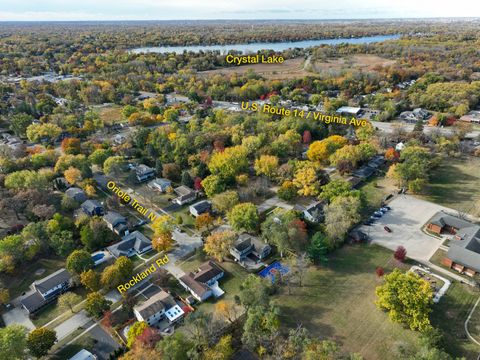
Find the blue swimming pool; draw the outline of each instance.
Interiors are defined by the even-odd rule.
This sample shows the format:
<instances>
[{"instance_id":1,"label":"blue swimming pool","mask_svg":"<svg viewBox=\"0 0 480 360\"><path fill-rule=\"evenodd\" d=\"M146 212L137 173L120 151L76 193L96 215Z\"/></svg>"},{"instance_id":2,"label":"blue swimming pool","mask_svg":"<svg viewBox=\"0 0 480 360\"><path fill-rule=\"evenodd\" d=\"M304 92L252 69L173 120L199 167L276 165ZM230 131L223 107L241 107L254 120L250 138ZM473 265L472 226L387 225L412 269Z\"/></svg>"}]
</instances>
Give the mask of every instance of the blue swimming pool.
<instances>
[{"instance_id":1,"label":"blue swimming pool","mask_svg":"<svg viewBox=\"0 0 480 360\"><path fill-rule=\"evenodd\" d=\"M94 255L93 254L92 259L95 263L96 262L104 258L105 256L105 254L103 253L98 253Z\"/></svg>"},{"instance_id":2,"label":"blue swimming pool","mask_svg":"<svg viewBox=\"0 0 480 360\"><path fill-rule=\"evenodd\" d=\"M264 278L270 278L271 282L273 283L275 279L275 275L278 271L279 272L283 275L287 274L289 272L289 268L283 265L278 261L275 261L267 267L258 273L258 275Z\"/></svg>"}]
</instances>

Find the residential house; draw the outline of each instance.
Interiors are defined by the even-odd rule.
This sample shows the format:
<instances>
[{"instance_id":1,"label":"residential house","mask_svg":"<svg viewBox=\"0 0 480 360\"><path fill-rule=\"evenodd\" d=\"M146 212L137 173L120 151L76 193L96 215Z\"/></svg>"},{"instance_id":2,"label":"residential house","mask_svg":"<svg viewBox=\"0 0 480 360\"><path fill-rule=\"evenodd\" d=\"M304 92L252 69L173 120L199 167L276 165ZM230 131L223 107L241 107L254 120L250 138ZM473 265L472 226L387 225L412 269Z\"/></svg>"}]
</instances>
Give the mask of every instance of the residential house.
<instances>
[{"instance_id":1,"label":"residential house","mask_svg":"<svg viewBox=\"0 0 480 360\"><path fill-rule=\"evenodd\" d=\"M96 360L97 358L97 356L93 354L89 351L85 349L82 349L72 357L68 359L71 360Z\"/></svg>"},{"instance_id":2,"label":"residential house","mask_svg":"<svg viewBox=\"0 0 480 360\"><path fill-rule=\"evenodd\" d=\"M173 297L168 293L163 290L161 290L142 303L137 305L133 309L134 315L138 321L145 321L150 326L152 326L165 317L169 323L174 323L183 317L184 313L183 309L179 306Z\"/></svg>"},{"instance_id":3,"label":"residential house","mask_svg":"<svg viewBox=\"0 0 480 360\"><path fill-rule=\"evenodd\" d=\"M78 203L82 203L86 201L87 199L87 197L84 191L81 189L77 187L71 187L65 191L65 195L70 198L78 202Z\"/></svg>"},{"instance_id":4,"label":"residential house","mask_svg":"<svg viewBox=\"0 0 480 360\"><path fill-rule=\"evenodd\" d=\"M112 231L116 234L122 236L126 234L128 234L127 219L123 216L116 212L112 211L108 211L103 217L103 219L107 224L107 225L111 231Z\"/></svg>"},{"instance_id":5,"label":"residential house","mask_svg":"<svg viewBox=\"0 0 480 360\"><path fill-rule=\"evenodd\" d=\"M146 181L155 177L155 170L143 164L140 164L135 168L137 180L140 182L142 182Z\"/></svg>"},{"instance_id":6,"label":"residential house","mask_svg":"<svg viewBox=\"0 0 480 360\"><path fill-rule=\"evenodd\" d=\"M240 263L244 262L248 256L256 262L260 261L264 259L270 255L271 251L270 245L266 243L262 240L256 237L250 235L246 233L242 233L238 238L230 250L230 254Z\"/></svg>"},{"instance_id":7,"label":"residential house","mask_svg":"<svg viewBox=\"0 0 480 360\"><path fill-rule=\"evenodd\" d=\"M452 237L449 243L449 249L442 263L447 266L459 272L473 277L476 273L480 273L480 226L469 221L461 219L439 211L427 224L427 229L438 234L450 234Z\"/></svg>"},{"instance_id":8,"label":"residential house","mask_svg":"<svg viewBox=\"0 0 480 360\"><path fill-rule=\"evenodd\" d=\"M204 213L210 212L212 206L211 202L207 200L203 200L194 204L189 207L190 214L195 217L196 217Z\"/></svg>"},{"instance_id":9,"label":"residential house","mask_svg":"<svg viewBox=\"0 0 480 360\"><path fill-rule=\"evenodd\" d=\"M425 121L423 120L428 120L431 116L431 115L428 111L421 108L417 108L412 111L405 111L400 114L400 119L401 119L407 122L412 122L410 123L416 122L420 120Z\"/></svg>"},{"instance_id":10,"label":"residential house","mask_svg":"<svg viewBox=\"0 0 480 360\"><path fill-rule=\"evenodd\" d=\"M459 120L461 121L475 123L480 123L480 111L476 110L472 110L474 111L471 111L465 115L461 116Z\"/></svg>"},{"instance_id":11,"label":"residential house","mask_svg":"<svg viewBox=\"0 0 480 360\"><path fill-rule=\"evenodd\" d=\"M196 192L192 189L186 186L182 185L174 189L175 193L179 196L171 201L179 205L182 205L193 202L196 198Z\"/></svg>"},{"instance_id":12,"label":"residential house","mask_svg":"<svg viewBox=\"0 0 480 360\"><path fill-rule=\"evenodd\" d=\"M108 179L106 176L98 173L97 173L93 175L93 179L94 179L96 183L99 188L105 191L109 190L108 189L107 185L109 180Z\"/></svg>"},{"instance_id":13,"label":"residential house","mask_svg":"<svg viewBox=\"0 0 480 360\"><path fill-rule=\"evenodd\" d=\"M172 187L171 182L170 180L162 178L157 178L149 182L147 186L153 190L157 190L163 193L167 191L168 189Z\"/></svg>"},{"instance_id":14,"label":"residential house","mask_svg":"<svg viewBox=\"0 0 480 360\"><path fill-rule=\"evenodd\" d=\"M323 221L324 219L324 209L325 203L323 202L314 202L303 210L303 215L305 219L313 223L319 223Z\"/></svg>"},{"instance_id":15,"label":"residential house","mask_svg":"<svg viewBox=\"0 0 480 360\"><path fill-rule=\"evenodd\" d=\"M135 231L123 237L121 241L115 244L108 247L107 250L113 255L117 258L121 256L131 257L135 255L141 254L153 248L152 247L151 240L149 239L139 231Z\"/></svg>"},{"instance_id":16,"label":"residential house","mask_svg":"<svg viewBox=\"0 0 480 360\"><path fill-rule=\"evenodd\" d=\"M81 204L81 208L87 215L92 216L102 216L104 213L104 209L102 205L96 200L87 200Z\"/></svg>"},{"instance_id":17,"label":"residential house","mask_svg":"<svg viewBox=\"0 0 480 360\"><path fill-rule=\"evenodd\" d=\"M338 108L336 111L337 114L347 115L356 116L361 112L361 108L359 107L341 106L343 107Z\"/></svg>"},{"instance_id":18,"label":"residential house","mask_svg":"<svg viewBox=\"0 0 480 360\"><path fill-rule=\"evenodd\" d=\"M218 280L224 276L224 271L219 265L212 261L207 261L206 263L202 264L196 272L191 272L179 278L179 283L199 301L204 301L213 295L213 296L218 297L222 296L224 292L218 285Z\"/></svg>"},{"instance_id":19,"label":"residential house","mask_svg":"<svg viewBox=\"0 0 480 360\"><path fill-rule=\"evenodd\" d=\"M53 301L61 294L68 290L72 285L72 278L70 273L65 269L63 268L40 280L33 282L31 286L33 292L28 295L21 300L22 307L30 314L34 313L44 306Z\"/></svg>"},{"instance_id":20,"label":"residential house","mask_svg":"<svg viewBox=\"0 0 480 360\"><path fill-rule=\"evenodd\" d=\"M362 181L367 179L375 173L376 169L373 168L368 166L362 166L362 167L353 172L352 175L362 180Z\"/></svg>"}]
</instances>

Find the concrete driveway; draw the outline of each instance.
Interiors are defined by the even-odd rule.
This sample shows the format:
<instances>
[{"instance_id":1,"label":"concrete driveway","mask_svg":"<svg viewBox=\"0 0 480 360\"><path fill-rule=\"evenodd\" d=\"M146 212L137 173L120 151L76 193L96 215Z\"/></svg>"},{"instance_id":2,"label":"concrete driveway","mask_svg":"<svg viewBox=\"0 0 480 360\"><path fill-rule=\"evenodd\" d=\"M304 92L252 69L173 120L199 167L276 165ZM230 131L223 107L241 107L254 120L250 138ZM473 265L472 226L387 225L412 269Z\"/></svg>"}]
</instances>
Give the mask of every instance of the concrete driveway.
<instances>
[{"instance_id":1,"label":"concrete driveway","mask_svg":"<svg viewBox=\"0 0 480 360\"><path fill-rule=\"evenodd\" d=\"M421 229L430 218L437 212L441 210L451 210L436 204L429 202L407 195L401 195L388 204L393 209L382 216L380 219L370 226L362 226L361 230L369 235L372 243L378 244L389 249L394 250L401 245L407 250L407 256L418 261L428 261L433 255L442 243L444 241L425 234ZM383 229L386 224L392 231L390 234Z\"/></svg>"},{"instance_id":2,"label":"concrete driveway","mask_svg":"<svg viewBox=\"0 0 480 360\"><path fill-rule=\"evenodd\" d=\"M14 308L9 311L3 314L2 317L4 322L7 326L13 324L19 324L24 326L28 329L33 331L36 327L35 326L30 319L26 311L22 308Z\"/></svg>"},{"instance_id":3,"label":"concrete driveway","mask_svg":"<svg viewBox=\"0 0 480 360\"><path fill-rule=\"evenodd\" d=\"M279 207L284 209L289 210L293 209L294 206L287 203L278 198L278 196L273 197L266 200L262 203L257 206L258 212L261 213L266 211L271 208L275 207Z\"/></svg>"}]
</instances>

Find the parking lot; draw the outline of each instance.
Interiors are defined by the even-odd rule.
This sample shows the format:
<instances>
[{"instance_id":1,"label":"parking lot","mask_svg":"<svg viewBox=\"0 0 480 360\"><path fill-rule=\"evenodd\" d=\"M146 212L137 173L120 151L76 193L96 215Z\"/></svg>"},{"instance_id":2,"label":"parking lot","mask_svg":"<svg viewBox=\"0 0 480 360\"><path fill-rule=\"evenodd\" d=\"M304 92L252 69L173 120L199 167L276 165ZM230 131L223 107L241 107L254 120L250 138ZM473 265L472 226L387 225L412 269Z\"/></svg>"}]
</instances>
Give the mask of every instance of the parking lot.
<instances>
[{"instance_id":1,"label":"parking lot","mask_svg":"<svg viewBox=\"0 0 480 360\"><path fill-rule=\"evenodd\" d=\"M403 246L407 251L407 256L418 261L428 261L442 243L442 240L428 235L421 230L427 221L438 211L448 209L436 204L432 203L407 195L400 195L388 204L392 209L377 220L370 226L363 225L359 228L368 235L372 243L378 244L389 249L394 250L399 246ZM387 226L392 230L389 234L383 227Z\"/></svg>"}]
</instances>

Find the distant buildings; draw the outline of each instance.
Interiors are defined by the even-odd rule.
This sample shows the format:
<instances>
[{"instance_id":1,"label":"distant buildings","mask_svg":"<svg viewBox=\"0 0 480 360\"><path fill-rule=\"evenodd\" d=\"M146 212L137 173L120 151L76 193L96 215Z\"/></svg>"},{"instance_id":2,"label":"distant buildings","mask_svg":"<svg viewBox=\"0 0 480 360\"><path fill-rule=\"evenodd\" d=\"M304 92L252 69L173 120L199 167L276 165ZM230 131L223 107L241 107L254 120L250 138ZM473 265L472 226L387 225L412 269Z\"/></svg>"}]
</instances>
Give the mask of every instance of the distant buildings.
<instances>
[{"instance_id":1,"label":"distant buildings","mask_svg":"<svg viewBox=\"0 0 480 360\"><path fill-rule=\"evenodd\" d=\"M224 276L224 271L219 265L212 261L208 261L200 266L198 270L193 273L191 272L179 278L179 283L199 301L204 301L213 295L213 296L218 297L222 296L224 292L218 285L218 280Z\"/></svg>"},{"instance_id":2,"label":"distant buildings","mask_svg":"<svg viewBox=\"0 0 480 360\"><path fill-rule=\"evenodd\" d=\"M21 304L24 309L30 314L34 313L44 306L56 299L61 294L67 291L72 286L72 278L70 274L66 269L63 268L40 280L35 281L31 286L34 292L20 300Z\"/></svg>"},{"instance_id":3,"label":"distant buildings","mask_svg":"<svg viewBox=\"0 0 480 360\"><path fill-rule=\"evenodd\" d=\"M338 108L336 111L337 114L348 115L353 116L351 115L355 116L359 115L361 111L361 108L359 107L341 106L343 107Z\"/></svg>"},{"instance_id":4,"label":"distant buildings","mask_svg":"<svg viewBox=\"0 0 480 360\"><path fill-rule=\"evenodd\" d=\"M400 114L400 119L404 120L406 122L411 122L413 123L419 121L423 121L427 120L432 116L428 111L421 108L417 108L412 111L405 111Z\"/></svg>"},{"instance_id":5,"label":"distant buildings","mask_svg":"<svg viewBox=\"0 0 480 360\"><path fill-rule=\"evenodd\" d=\"M476 110L472 111L471 111L467 114L461 117L460 118L459 120L461 121L473 123L479 123L480 125L480 111Z\"/></svg>"}]
</instances>

